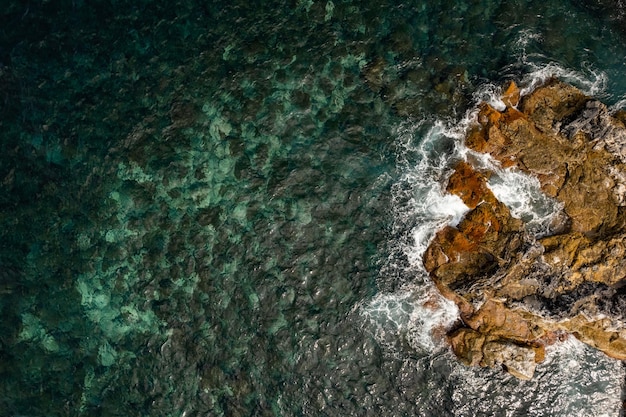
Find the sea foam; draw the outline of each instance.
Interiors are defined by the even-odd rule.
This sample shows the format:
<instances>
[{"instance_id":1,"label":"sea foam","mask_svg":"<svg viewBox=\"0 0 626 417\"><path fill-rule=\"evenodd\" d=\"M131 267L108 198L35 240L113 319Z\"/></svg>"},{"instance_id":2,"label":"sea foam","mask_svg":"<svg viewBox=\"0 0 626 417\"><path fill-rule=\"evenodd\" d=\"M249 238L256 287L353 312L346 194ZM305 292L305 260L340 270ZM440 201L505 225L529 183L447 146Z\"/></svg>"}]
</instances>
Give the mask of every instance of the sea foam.
<instances>
[{"instance_id":1,"label":"sea foam","mask_svg":"<svg viewBox=\"0 0 626 417\"><path fill-rule=\"evenodd\" d=\"M538 179L510 167L509 169L496 169L487 184L498 200L504 203L511 211L512 216L523 220L526 224L527 229L539 237L549 234L555 218L562 210L563 204L543 193Z\"/></svg>"},{"instance_id":2,"label":"sea foam","mask_svg":"<svg viewBox=\"0 0 626 417\"><path fill-rule=\"evenodd\" d=\"M399 291L392 293L380 293L376 296L363 308L362 313L368 320L370 329L377 341L388 348L393 352L405 345L410 346L415 352L427 354L445 345L444 338L446 331L458 318L458 309L454 303L442 297L433 286L406 286Z\"/></svg>"},{"instance_id":3,"label":"sea foam","mask_svg":"<svg viewBox=\"0 0 626 417\"><path fill-rule=\"evenodd\" d=\"M586 94L592 96L601 96L606 91L607 77L606 73L589 67L584 68L584 72L574 70L565 68L557 63L551 62L546 65L538 65L528 61L527 65L530 70L523 78L521 84L525 86L520 90L522 96L528 94L551 78L556 77L563 81L574 85Z\"/></svg>"}]
</instances>

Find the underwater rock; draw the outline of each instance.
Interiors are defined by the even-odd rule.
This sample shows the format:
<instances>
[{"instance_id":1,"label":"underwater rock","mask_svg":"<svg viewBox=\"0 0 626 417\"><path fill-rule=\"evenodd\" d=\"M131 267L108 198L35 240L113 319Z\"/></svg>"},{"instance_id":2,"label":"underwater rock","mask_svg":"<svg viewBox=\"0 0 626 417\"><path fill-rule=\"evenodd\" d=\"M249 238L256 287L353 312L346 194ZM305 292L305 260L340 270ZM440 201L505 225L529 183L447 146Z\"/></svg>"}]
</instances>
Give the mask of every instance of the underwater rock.
<instances>
[{"instance_id":1,"label":"underwater rock","mask_svg":"<svg viewBox=\"0 0 626 417\"><path fill-rule=\"evenodd\" d=\"M507 108L500 112L484 102L480 108L477 125L466 136L466 145L474 151L488 153L505 168L523 171L538 178L542 191L560 202L562 210L548 236L539 237L530 232L523 221L514 217L508 208L494 196L487 184L490 172L482 172L465 162L460 162L449 180L447 191L459 196L470 209L456 227L448 226L438 232L424 254L424 266L443 295L457 303L461 312L462 324L448 335L454 353L466 364L491 367L499 365L518 378L531 379L536 363L544 359L543 347L558 339L557 335L569 334L617 359L626 360L626 326L624 314L626 305L626 198L626 128L622 119L610 114L606 106L570 85L552 79L528 95L520 98L519 89L512 82L501 97Z\"/></svg>"},{"instance_id":2,"label":"underwater rock","mask_svg":"<svg viewBox=\"0 0 626 417\"><path fill-rule=\"evenodd\" d=\"M385 60L380 57L378 57L369 63L364 67L362 76L363 76L365 83L374 93L378 93L381 89L384 83L383 75L385 70L386 64Z\"/></svg>"}]
</instances>

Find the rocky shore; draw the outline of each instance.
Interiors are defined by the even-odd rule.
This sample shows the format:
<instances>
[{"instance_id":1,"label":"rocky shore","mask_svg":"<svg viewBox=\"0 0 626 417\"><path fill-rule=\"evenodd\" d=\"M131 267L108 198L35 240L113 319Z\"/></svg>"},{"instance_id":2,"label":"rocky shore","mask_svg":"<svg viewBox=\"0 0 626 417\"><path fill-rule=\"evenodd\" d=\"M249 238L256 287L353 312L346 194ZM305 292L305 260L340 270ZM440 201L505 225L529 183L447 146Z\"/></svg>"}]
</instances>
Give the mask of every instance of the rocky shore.
<instances>
[{"instance_id":1,"label":"rocky shore","mask_svg":"<svg viewBox=\"0 0 626 417\"><path fill-rule=\"evenodd\" d=\"M449 180L447 191L460 197L470 210L456 227L448 226L438 232L424 255L424 265L440 291L460 307L462 322L448 334L450 345L457 356L468 365L504 367L508 372L522 379L532 378L536 364L544 360L545 346L571 335L617 359L626 359L626 207L626 113L611 114L603 103L586 95L571 85L552 79L526 96L520 97L520 89L512 82L501 97L507 108L500 111L485 103L481 105L476 126L467 134L466 145L476 152L489 154L505 168L519 170L538 178L543 192L561 204L562 212L553 219L549 233L542 235L534 234L522 220L514 217L508 207L497 199L487 185L491 172L474 167L470 162L460 161Z\"/></svg>"}]
</instances>

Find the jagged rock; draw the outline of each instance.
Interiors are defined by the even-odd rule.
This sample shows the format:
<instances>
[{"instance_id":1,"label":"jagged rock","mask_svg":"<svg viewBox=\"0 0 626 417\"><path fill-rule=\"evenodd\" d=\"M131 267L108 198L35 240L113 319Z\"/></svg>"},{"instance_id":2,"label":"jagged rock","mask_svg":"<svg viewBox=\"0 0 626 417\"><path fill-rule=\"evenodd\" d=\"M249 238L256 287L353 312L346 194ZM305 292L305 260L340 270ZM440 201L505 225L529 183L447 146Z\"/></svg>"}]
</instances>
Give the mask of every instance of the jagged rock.
<instances>
[{"instance_id":1,"label":"jagged rock","mask_svg":"<svg viewBox=\"0 0 626 417\"><path fill-rule=\"evenodd\" d=\"M452 288L465 283L470 276L477 276L486 271L497 267L499 262L508 253L516 251L519 247L523 224L520 220L512 217L508 208L496 198L486 185L486 177L472 169L468 163L460 162L452 176L447 189L460 197L471 209L457 227L447 227L437 233L424 256L426 269L436 277L435 281Z\"/></svg>"},{"instance_id":2,"label":"jagged rock","mask_svg":"<svg viewBox=\"0 0 626 417\"><path fill-rule=\"evenodd\" d=\"M522 111L534 125L538 129L543 132L548 134L558 132L560 126L563 121L570 118L581 110L589 99L586 95L573 86L560 82L556 79L552 79L546 84L524 98L522 104Z\"/></svg>"},{"instance_id":3,"label":"jagged rock","mask_svg":"<svg viewBox=\"0 0 626 417\"><path fill-rule=\"evenodd\" d=\"M585 95L574 87L553 79L520 100L518 87L512 82L502 95L506 107L502 112L482 103L478 116L478 125L467 134L466 145L473 150L488 153L505 167L520 170L537 177L544 192L563 204L562 220L553 235L538 238L528 231L522 221L513 217L509 209L494 196L487 185L490 172L479 172L466 162L460 162L449 180L447 191L459 196L470 209L457 227L448 226L437 233L424 255L424 265L440 291L459 306L464 325L448 335L452 348L465 364L485 366L501 365L515 376L525 379L532 377L536 362L543 359L543 345L554 342L556 334L568 333L618 359L626 359L626 327L624 313L626 306L626 219L624 205L626 193L626 129L622 120L609 114L605 105Z\"/></svg>"},{"instance_id":4,"label":"jagged rock","mask_svg":"<svg viewBox=\"0 0 626 417\"><path fill-rule=\"evenodd\" d=\"M485 366L493 367L501 363L509 373L521 379L527 380L531 379L534 373L536 363L534 349L523 346L519 346L511 343L498 341L493 341L485 344L482 351L486 353L484 360Z\"/></svg>"},{"instance_id":5,"label":"jagged rock","mask_svg":"<svg viewBox=\"0 0 626 417\"><path fill-rule=\"evenodd\" d=\"M454 172L449 179L446 191L452 194L459 196L462 200L470 209L474 209L478 204L484 201L491 203L496 202L496 198L486 184L486 176L474 170L468 163L461 161L456 167Z\"/></svg>"},{"instance_id":6,"label":"jagged rock","mask_svg":"<svg viewBox=\"0 0 626 417\"><path fill-rule=\"evenodd\" d=\"M494 337L488 336L480 332L465 328L461 328L454 332L449 338L453 350L458 357L468 366L480 366L493 368L500 365L504 367L508 372L521 379L527 380L531 379L534 373L536 364L534 348L501 341Z\"/></svg>"},{"instance_id":7,"label":"jagged rock","mask_svg":"<svg viewBox=\"0 0 626 417\"><path fill-rule=\"evenodd\" d=\"M508 107L517 107L520 100L521 94L519 89L515 82L511 81L502 96L502 100L504 104Z\"/></svg>"}]
</instances>

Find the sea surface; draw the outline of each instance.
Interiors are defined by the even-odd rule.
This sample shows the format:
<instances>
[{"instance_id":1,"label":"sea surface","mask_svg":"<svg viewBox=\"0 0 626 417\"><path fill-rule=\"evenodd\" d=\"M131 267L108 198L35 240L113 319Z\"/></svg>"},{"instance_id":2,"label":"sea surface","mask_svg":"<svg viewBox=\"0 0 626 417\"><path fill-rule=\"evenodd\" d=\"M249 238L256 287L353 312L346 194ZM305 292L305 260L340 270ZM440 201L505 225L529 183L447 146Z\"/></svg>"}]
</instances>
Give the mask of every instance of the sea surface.
<instances>
[{"instance_id":1,"label":"sea surface","mask_svg":"<svg viewBox=\"0 0 626 417\"><path fill-rule=\"evenodd\" d=\"M422 254L437 228L457 222L467 209L457 198L443 194L453 163L470 158L478 164L492 164L463 148L463 136L483 99L498 107L503 84L514 79L526 92L553 75L572 83L617 110L626 108L626 22L622 2L607 0L320 1L4 0L0 16L0 416L176 416L620 416L626 372L622 364L570 338L551 347L532 381L520 381L498 369L472 369L459 364L441 339L446 327L457 319L456 307L437 294L422 266ZM501 169L490 181L495 192L541 236L557 206L539 192L536 179Z\"/></svg>"}]
</instances>

